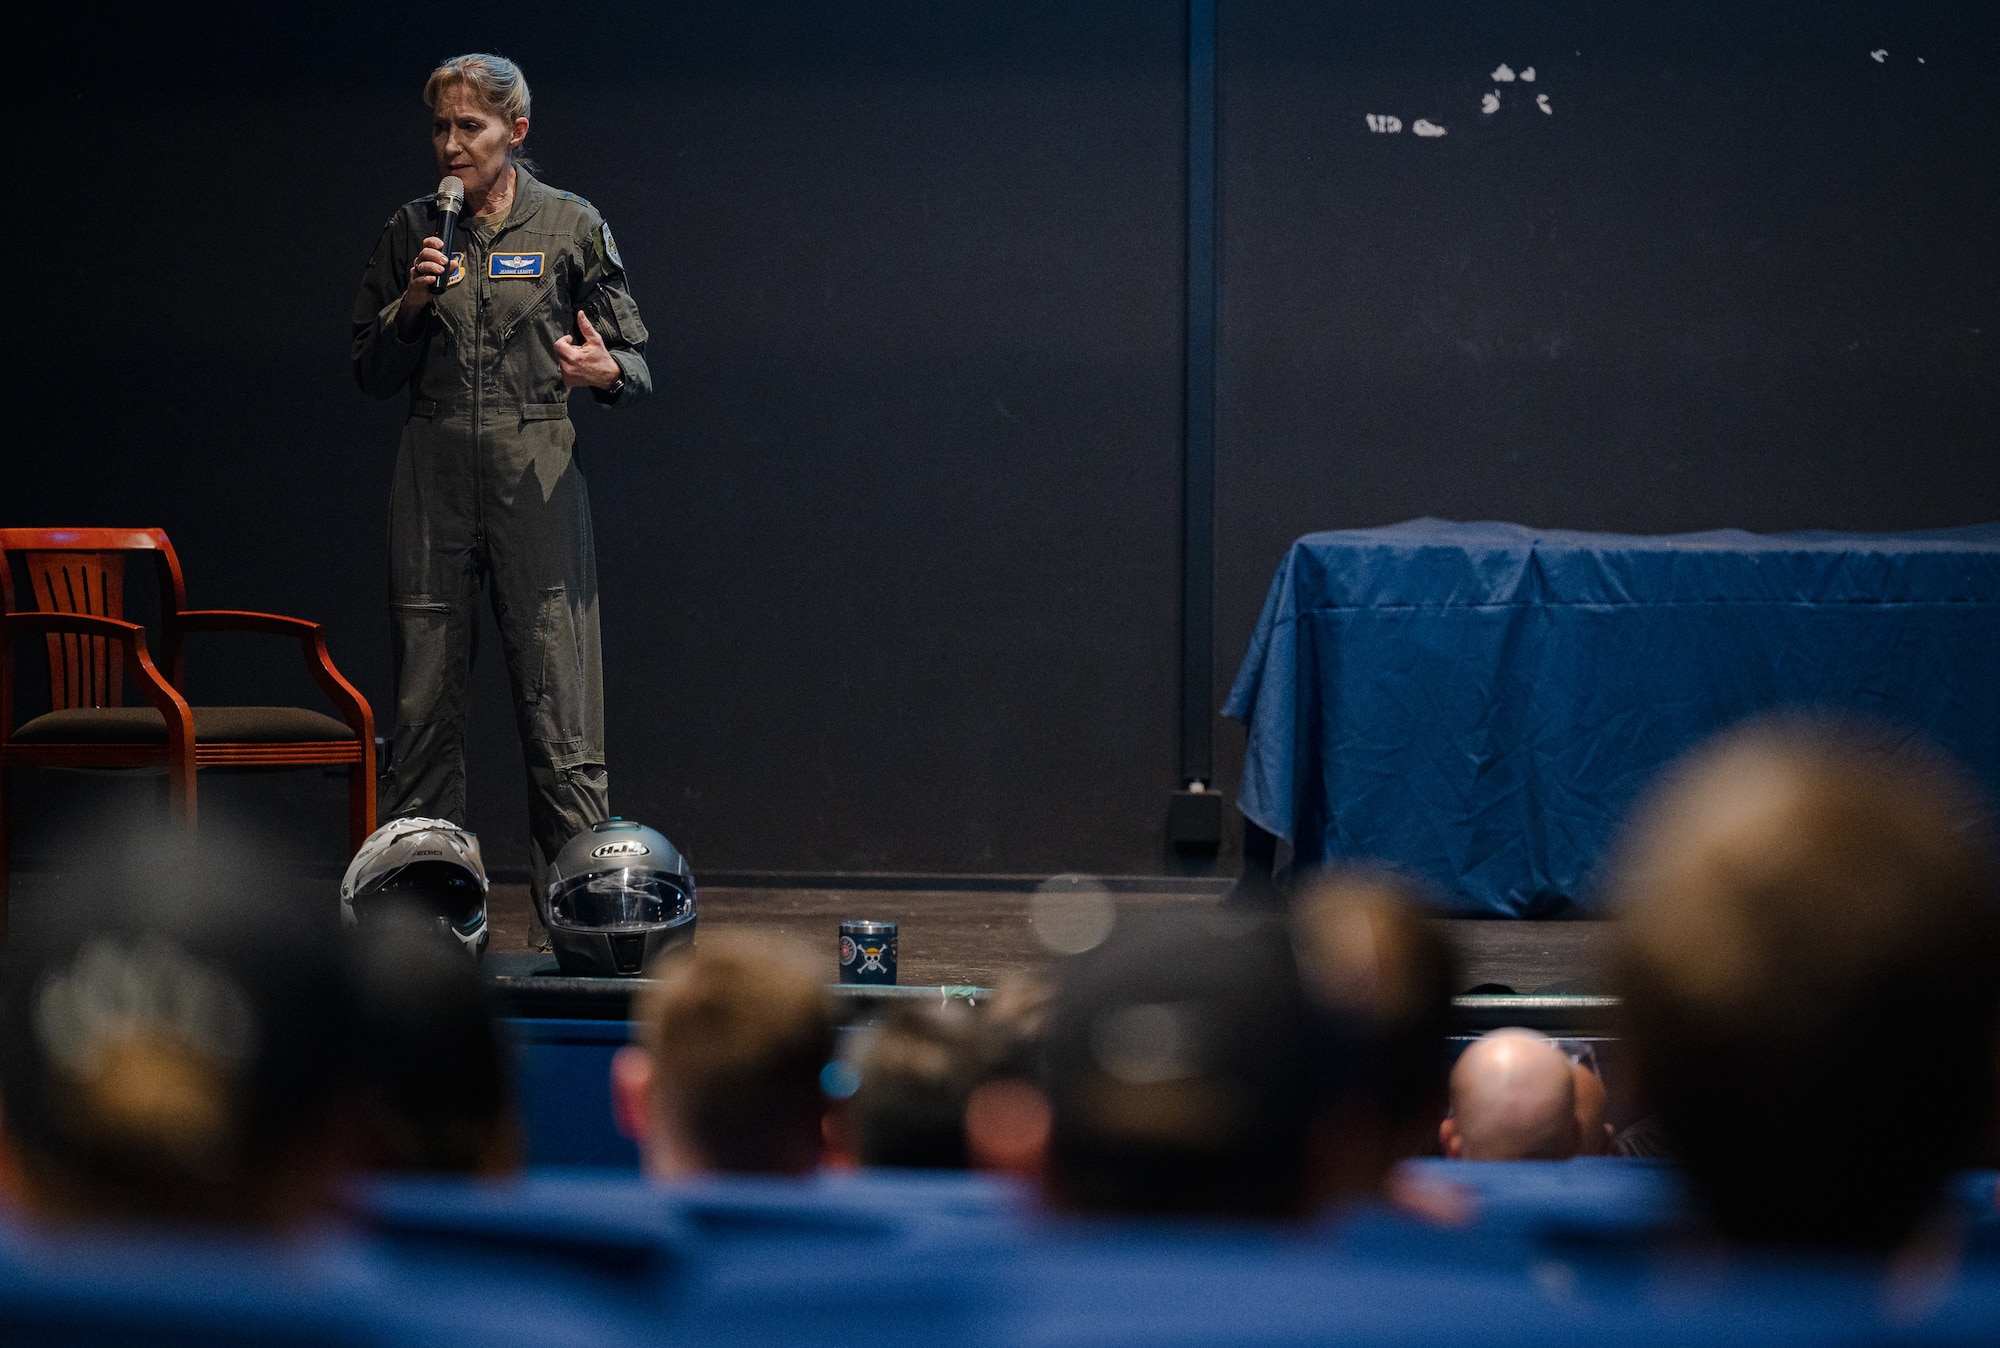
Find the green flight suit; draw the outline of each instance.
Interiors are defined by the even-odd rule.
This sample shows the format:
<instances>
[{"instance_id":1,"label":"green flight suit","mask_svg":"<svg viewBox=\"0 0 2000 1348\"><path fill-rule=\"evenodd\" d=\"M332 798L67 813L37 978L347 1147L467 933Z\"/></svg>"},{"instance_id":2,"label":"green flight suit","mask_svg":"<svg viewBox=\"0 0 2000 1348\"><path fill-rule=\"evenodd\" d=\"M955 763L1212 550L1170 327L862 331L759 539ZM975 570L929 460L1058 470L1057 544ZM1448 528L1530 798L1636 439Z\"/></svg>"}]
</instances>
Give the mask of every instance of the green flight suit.
<instances>
[{"instance_id":1,"label":"green flight suit","mask_svg":"<svg viewBox=\"0 0 2000 1348\"><path fill-rule=\"evenodd\" d=\"M370 260L355 307L353 363L362 390L383 399L408 391L390 501L390 570L396 718L384 818L424 815L464 823L466 800L464 741L478 589L487 586L512 689L529 784L532 888L540 911L544 867L571 836L608 815L597 582L590 512L554 342L576 334L575 312L584 310L624 374L615 394L592 390L600 402L623 406L651 390L645 331L609 229L591 204L518 171L515 199L497 228L464 219L453 242L454 279L431 303L412 341L401 340L395 317L422 239L436 232L430 197L408 202L390 218Z\"/></svg>"}]
</instances>

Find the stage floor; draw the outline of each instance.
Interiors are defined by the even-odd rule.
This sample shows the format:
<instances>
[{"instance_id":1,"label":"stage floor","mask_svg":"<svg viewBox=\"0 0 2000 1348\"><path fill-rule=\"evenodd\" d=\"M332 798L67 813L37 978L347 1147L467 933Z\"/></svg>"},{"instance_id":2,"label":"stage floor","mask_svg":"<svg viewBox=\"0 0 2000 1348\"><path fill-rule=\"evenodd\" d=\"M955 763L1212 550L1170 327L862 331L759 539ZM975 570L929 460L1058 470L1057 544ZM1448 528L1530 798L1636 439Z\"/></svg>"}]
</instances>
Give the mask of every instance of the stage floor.
<instances>
[{"instance_id":1,"label":"stage floor","mask_svg":"<svg viewBox=\"0 0 2000 1348\"><path fill-rule=\"evenodd\" d=\"M899 981L910 986L945 984L991 986L1008 974L1038 967L1045 959L1027 920L1030 895L1024 892L705 887L700 890L700 931L744 930L785 937L825 951L830 979L834 968L837 926L844 918L899 922ZM1601 921L1438 920L1461 954L1464 988L1496 983L1518 993L1600 991L1597 965L1609 927ZM488 900L493 951L530 951L531 918L526 885L495 885ZM1119 894L1120 906L1146 908L1212 904L1208 894Z\"/></svg>"}]
</instances>

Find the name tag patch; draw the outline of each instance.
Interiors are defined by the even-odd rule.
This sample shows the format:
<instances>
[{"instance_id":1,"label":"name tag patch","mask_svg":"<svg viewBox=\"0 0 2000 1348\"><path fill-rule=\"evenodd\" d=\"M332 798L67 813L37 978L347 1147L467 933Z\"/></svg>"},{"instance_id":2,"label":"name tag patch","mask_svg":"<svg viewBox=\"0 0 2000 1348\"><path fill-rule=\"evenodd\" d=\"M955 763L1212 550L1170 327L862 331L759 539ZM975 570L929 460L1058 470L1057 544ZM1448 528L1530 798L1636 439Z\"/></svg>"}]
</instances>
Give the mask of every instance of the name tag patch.
<instances>
[{"instance_id":1,"label":"name tag patch","mask_svg":"<svg viewBox=\"0 0 2000 1348\"><path fill-rule=\"evenodd\" d=\"M538 253L496 253L489 256L489 277L496 278L521 277L540 277L543 272L544 254Z\"/></svg>"}]
</instances>

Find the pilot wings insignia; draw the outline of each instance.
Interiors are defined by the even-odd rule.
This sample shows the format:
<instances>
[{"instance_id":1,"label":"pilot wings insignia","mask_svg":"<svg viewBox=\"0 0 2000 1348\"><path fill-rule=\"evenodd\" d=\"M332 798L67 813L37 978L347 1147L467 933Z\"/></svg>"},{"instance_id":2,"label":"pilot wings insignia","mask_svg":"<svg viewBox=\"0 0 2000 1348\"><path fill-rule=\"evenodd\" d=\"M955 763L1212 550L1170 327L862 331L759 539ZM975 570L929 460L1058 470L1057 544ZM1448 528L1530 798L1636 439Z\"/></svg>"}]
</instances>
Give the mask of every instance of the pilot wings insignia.
<instances>
[{"instance_id":1,"label":"pilot wings insignia","mask_svg":"<svg viewBox=\"0 0 2000 1348\"><path fill-rule=\"evenodd\" d=\"M489 256L489 277L499 278L518 277L539 277L543 274L544 253L496 253Z\"/></svg>"}]
</instances>

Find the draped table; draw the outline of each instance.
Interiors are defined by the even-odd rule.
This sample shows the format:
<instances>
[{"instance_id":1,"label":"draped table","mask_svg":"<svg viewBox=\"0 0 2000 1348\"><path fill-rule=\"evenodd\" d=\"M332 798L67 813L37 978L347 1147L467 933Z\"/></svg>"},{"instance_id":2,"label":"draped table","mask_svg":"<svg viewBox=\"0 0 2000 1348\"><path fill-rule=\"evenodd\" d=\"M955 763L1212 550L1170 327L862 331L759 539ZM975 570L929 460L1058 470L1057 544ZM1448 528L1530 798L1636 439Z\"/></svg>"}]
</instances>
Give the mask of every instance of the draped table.
<instances>
[{"instance_id":1,"label":"draped table","mask_svg":"<svg viewBox=\"0 0 2000 1348\"><path fill-rule=\"evenodd\" d=\"M1942 745L2000 797L2000 524L1893 534L1711 532L1661 537L1599 534L1423 519L1387 527L1311 534L1294 543L1278 570L1224 712L1249 729L1239 804L1248 820L1291 843L1296 864L1377 861L1425 879L1454 907L1474 915L1537 916L1600 903L1591 878L1625 812L1665 764L1712 733L1755 713L1783 707L1853 714Z\"/></svg>"}]
</instances>

